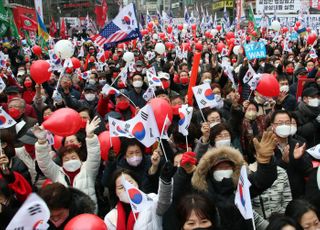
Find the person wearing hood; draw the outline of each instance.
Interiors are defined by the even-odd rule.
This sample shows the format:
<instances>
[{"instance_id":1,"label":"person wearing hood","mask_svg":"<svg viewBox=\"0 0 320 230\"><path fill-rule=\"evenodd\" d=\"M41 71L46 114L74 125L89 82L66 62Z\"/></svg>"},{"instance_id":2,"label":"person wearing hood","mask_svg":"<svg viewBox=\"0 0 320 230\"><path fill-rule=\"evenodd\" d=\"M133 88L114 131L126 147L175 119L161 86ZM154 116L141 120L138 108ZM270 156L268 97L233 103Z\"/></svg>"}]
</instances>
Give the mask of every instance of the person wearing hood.
<instances>
[{"instance_id":1,"label":"person wearing hood","mask_svg":"<svg viewBox=\"0 0 320 230\"><path fill-rule=\"evenodd\" d=\"M289 135L291 135L291 118L288 112L283 110L279 110L274 112L271 117L271 129L277 137L277 146L274 152L275 160L277 165L286 170L289 180L293 198L297 198L305 194L305 178L308 177L312 170L312 165L311 160L305 152L306 147L306 143L300 143Z\"/></svg>"},{"instance_id":2,"label":"person wearing hood","mask_svg":"<svg viewBox=\"0 0 320 230\"><path fill-rule=\"evenodd\" d=\"M134 103L137 107L142 108L146 103L146 102L143 97L143 95L145 92L146 91L142 89L143 83L143 77L139 74L134 74L132 80L132 89L128 91L128 95L129 97Z\"/></svg>"},{"instance_id":3,"label":"person wearing hood","mask_svg":"<svg viewBox=\"0 0 320 230\"><path fill-rule=\"evenodd\" d=\"M241 168L245 163L243 156L239 151L229 146L224 146L211 149L201 158L198 165L190 163L186 165L194 165L189 169L185 167L179 167L174 177L174 200L179 193L179 197L187 192L187 188L191 185L194 190L202 192L208 195L209 199L216 205L221 219L221 227L226 230L247 229L251 229L252 225L251 221L245 221L234 203L235 196L235 192L238 182ZM255 197L271 186L277 177L277 171L276 166L272 158L274 149L276 145L276 139L272 132L265 132L260 142L254 138L254 142L257 154L257 160L258 164L257 171L247 175L251 184L250 191L251 198ZM257 229L260 224L256 223Z\"/></svg>"},{"instance_id":4,"label":"person wearing hood","mask_svg":"<svg viewBox=\"0 0 320 230\"><path fill-rule=\"evenodd\" d=\"M319 91L315 88L311 87L303 90L302 97L302 101L298 104L297 109L294 113L297 117L299 123L297 134L301 136L306 139L307 148L310 148L320 143L320 108Z\"/></svg>"},{"instance_id":5,"label":"person wearing hood","mask_svg":"<svg viewBox=\"0 0 320 230\"><path fill-rule=\"evenodd\" d=\"M289 93L295 97L296 97L298 84L299 79L307 79L308 72L305 67L301 67L297 69L294 73L294 78L296 79L293 84L290 85L289 89Z\"/></svg>"}]
</instances>

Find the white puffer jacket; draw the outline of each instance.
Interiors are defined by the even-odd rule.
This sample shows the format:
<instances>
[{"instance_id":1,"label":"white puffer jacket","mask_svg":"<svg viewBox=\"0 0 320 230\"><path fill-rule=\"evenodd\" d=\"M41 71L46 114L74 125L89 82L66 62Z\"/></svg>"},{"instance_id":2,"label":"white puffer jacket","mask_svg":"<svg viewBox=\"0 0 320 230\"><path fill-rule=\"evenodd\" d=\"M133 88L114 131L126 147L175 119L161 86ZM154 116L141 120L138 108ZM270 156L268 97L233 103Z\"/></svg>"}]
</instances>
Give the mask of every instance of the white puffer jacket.
<instances>
[{"instance_id":1,"label":"white puffer jacket","mask_svg":"<svg viewBox=\"0 0 320 230\"><path fill-rule=\"evenodd\" d=\"M160 178L159 181L159 185L158 194L153 194L155 193L148 194L148 197L153 199L153 204L144 210L140 212L136 221L134 225L134 230L162 230L162 217L167 210L170 206L172 201L173 185L173 179L170 184L164 184ZM117 207L115 207L105 216L104 221L106 224L108 230L117 230L117 220L118 216Z\"/></svg>"},{"instance_id":2,"label":"white puffer jacket","mask_svg":"<svg viewBox=\"0 0 320 230\"><path fill-rule=\"evenodd\" d=\"M79 173L75 176L72 187L76 188L88 195L97 205L97 200L95 190L95 180L98 173L101 158L100 153L100 145L98 139L95 134L93 138L86 138L87 152L87 161L83 162ZM67 175L64 171L63 168L54 163L49 154L50 150L50 147L47 143L42 145L37 142L35 146L36 156L37 161L40 168L46 177L50 179L54 182L58 182L67 186L68 186L66 179Z\"/></svg>"}]
</instances>

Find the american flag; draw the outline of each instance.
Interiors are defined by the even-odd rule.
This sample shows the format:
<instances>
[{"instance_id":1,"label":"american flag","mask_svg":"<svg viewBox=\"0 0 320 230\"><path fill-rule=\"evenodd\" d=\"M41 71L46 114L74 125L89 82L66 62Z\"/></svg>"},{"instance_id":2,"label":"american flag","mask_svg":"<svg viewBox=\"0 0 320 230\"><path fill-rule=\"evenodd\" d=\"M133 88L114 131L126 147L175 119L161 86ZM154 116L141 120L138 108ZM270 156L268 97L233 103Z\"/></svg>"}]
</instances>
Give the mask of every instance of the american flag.
<instances>
[{"instance_id":1,"label":"american flag","mask_svg":"<svg viewBox=\"0 0 320 230\"><path fill-rule=\"evenodd\" d=\"M128 41L136 38L141 36L136 17L134 4L132 3L121 9L118 15L111 21L101 30L99 34L91 36L91 40L93 40L98 46L102 46L106 49L108 49L120 42Z\"/></svg>"}]
</instances>

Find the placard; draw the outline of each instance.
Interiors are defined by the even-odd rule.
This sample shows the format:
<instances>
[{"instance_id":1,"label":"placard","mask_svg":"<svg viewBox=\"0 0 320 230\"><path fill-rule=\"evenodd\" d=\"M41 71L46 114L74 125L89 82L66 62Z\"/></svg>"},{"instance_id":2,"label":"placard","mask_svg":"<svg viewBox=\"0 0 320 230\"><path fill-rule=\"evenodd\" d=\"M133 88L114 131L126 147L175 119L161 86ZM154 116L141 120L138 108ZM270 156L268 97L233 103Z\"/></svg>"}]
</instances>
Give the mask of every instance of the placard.
<instances>
[{"instance_id":1,"label":"placard","mask_svg":"<svg viewBox=\"0 0 320 230\"><path fill-rule=\"evenodd\" d=\"M251 42L253 43L245 44L244 47L246 56L248 60L250 60L258 58L266 58L266 48L264 42Z\"/></svg>"}]
</instances>

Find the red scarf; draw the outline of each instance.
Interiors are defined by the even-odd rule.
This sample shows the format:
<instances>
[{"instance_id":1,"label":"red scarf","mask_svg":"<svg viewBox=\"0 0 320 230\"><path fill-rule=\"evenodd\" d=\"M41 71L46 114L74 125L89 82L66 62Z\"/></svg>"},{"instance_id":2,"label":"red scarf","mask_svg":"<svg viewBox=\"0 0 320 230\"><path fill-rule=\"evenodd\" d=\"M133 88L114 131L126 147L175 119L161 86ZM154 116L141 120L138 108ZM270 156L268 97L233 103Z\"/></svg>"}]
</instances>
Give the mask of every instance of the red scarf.
<instances>
[{"instance_id":1,"label":"red scarf","mask_svg":"<svg viewBox=\"0 0 320 230\"><path fill-rule=\"evenodd\" d=\"M126 214L123 206L121 202L119 201L118 200L117 207L117 211L118 215L117 220L117 230L133 230L134 224L135 224L135 220L133 212L131 210L127 221L126 216ZM138 214L135 214L136 218L138 218Z\"/></svg>"}]
</instances>

